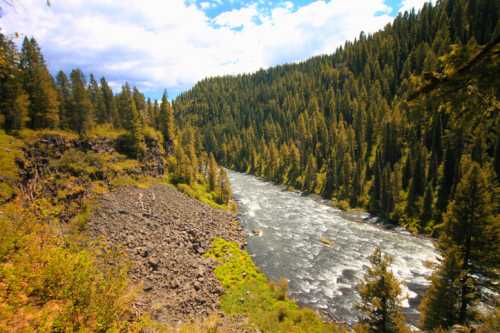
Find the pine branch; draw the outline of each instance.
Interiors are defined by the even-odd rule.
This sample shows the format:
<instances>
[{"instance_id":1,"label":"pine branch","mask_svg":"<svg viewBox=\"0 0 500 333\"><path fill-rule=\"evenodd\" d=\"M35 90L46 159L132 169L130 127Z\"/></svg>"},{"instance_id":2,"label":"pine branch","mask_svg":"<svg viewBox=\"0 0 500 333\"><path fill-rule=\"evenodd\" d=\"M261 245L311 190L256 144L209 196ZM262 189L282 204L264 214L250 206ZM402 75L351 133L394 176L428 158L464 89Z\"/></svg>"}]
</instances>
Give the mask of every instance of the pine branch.
<instances>
[{"instance_id":1,"label":"pine branch","mask_svg":"<svg viewBox=\"0 0 500 333\"><path fill-rule=\"evenodd\" d=\"M464 74L470 70L478 63L490 53L497 54L498 52L494 52L495 47L500 44L500 35L498 35L479 52L471 59L459 68L452 76L448 76L444 75L440 77L432 76L429 83L420 88L415 92L410 95L407 99L408 102L413 100L423 94L426 94L436 89L444 84L451 82L454 78L460 75ZM465 86L462 83L461 87Z\"/></svg>"}]
</instances>

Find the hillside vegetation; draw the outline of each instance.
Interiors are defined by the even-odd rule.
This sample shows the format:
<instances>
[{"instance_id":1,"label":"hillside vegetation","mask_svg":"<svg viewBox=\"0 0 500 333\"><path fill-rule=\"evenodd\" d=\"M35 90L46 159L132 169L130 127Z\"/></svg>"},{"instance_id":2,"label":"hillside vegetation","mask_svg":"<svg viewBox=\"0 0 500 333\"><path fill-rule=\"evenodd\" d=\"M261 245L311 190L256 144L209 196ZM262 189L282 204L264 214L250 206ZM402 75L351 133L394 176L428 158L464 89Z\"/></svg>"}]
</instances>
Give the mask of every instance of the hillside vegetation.
<instances>
[{"instance_id":1,"label":"hillside vegetation","mask_svg":"<svg viewBox=\"0 0 500 333\"><path fill-rule=\"evenodd\" d=\"M438 234L443 214L452 200L461 174L463 157L468 156L486 169L491 169L493 182L500 172L499 93L499 64L500 4L493 0L445 1L433 5L428 2L420 11L401 14L381 31L371 35L361 34L357 40L347 43L333 54L314 58L298 64L278 66L249 75L228 76L205 79L175 100L176 116L181 124L190 123L198 129L206 149L228 168L251 173L308 192L321 194L343 208L362 207L381 217L420 233Z\"/></svg>"}]
</instances>

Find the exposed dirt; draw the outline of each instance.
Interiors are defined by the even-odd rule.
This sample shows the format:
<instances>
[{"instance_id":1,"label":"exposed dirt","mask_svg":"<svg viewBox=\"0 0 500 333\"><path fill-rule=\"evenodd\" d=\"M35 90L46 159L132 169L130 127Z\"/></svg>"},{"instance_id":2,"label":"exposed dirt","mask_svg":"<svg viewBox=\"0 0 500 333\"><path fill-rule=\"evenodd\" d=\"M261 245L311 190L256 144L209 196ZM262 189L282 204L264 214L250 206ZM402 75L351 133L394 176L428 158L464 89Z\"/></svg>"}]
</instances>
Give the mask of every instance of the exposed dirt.
<instances>
[{"instance_id":1,"label":"exposed dirt","mask_svg":"<svg viewBox=\"0 0 500 333\"><path fill-rule=\"evenodd\" d=\"M113 244L122 247L128 255L132 263L130 278L137 283L143 282L143 291L134 305L134 309L137 314L147 312L151 313L154 319L170 324L197 319L217 310L219 296L223 293L223 289L213 274L214 264L211 260L204 258L203 253L210 247L212 238L220 237L237 242L243 246L244 240L243 231L232 214L217 210L188 197L174 189L161 185L156 185L149 189L141 189L130 187L124 187L102 196L99 204L88 224L90 235L96 237L103 235Z\"/></svg>"}]
</instances>

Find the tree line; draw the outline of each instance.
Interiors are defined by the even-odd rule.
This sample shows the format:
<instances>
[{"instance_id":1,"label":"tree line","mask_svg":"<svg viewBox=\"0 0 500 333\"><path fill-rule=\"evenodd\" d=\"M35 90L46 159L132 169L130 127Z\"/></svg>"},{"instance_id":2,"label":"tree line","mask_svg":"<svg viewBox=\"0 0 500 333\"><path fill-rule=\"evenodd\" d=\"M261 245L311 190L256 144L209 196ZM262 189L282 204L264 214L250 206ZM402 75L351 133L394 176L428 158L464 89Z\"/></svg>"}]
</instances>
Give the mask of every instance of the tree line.
<instances>
[{"instance_id":1,"label":"tree line","mask_svg":"<svg viewBox=\"0 0 500 333\"><path fill-rule=\"evenodd\" d=\"M363 33L353 42L348 42L332 55L316 57L299 64L278 66L247 75L216 77L203 80L174 101L178 123L190 123L198 129L205 148L227 167L254 174L307 192L318 193L346 207L363 207L390 221L423 233L436 233L459 180L459 166L462 155L471 155L473 160L500 173L500 140L496 107L493 101L498 95L498 60L490 57L480 62L479 71L470 76L469 88L450 91L449 96L422 96L410 102L405 101L426 79L433 80L446 69L449 73L499 35L499 3L491 0L459 1L440 1L434 5L428 3L417 13L413 11L401 14L381 31L368 36ZM485 107L495 109L487 119L472 111L486 102ZM456 117L462 108L468 110L470 121Z\"/></svg>"},{"instance_id":2,"label":"tree line","mask_svg":"<svg viewBox=\"0 0 500 333\"><path fill-rule=\"evenodd\" d=\"M225 170L219 167L213 156L202 151L201 142L193 128L188 126L175 126L172 104L168 100L166 90L160 101L147 99L140 90L125 83L118 94L114 93L107 80L103 77L98 80L90 73L88 80L80 69L74 69L68 75L60 70L53 78L48 69L39 45L34 38L24 38L19 52L12 40L0 32L0 129L4 129L8 134L16 135L24 129L38 130L47 129L55 129L73 131L80 134L82 138L88 138L97 127L101 126L125 133L118 138L117 145L120 151L133 158L144 159L147 152L148 140L157 137L154 133L161 133L161 148L165 155L171 181L176 184L185 184L189 186L201 184L209 188L219 204L227 204L231 198L229 184Z\"/></svg>"}]
</instances>

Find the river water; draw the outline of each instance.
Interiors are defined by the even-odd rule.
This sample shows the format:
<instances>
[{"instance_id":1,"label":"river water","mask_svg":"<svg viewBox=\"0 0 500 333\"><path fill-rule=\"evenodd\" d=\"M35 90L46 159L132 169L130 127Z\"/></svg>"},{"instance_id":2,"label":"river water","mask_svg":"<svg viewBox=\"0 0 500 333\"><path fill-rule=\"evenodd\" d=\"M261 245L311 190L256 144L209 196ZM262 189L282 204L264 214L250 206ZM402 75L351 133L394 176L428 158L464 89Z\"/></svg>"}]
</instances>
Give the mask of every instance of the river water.
<instances>
[{"instance_id":1,"label":"river water","mask_svg":"<svg viewBox=\"0 0 500 333\"><path fill-rule=\"evenodd\" d=\"M248 234L248 249L258 267L273 281L284 277L289 280L289 295L302 304L318 310L333 319L351 324L357 320L357 312L353 306L359 299L356 287L363 275L368 263L368 257L378 245L384 253L392 255L394 259L391 269L401 282L405 298L400 301L410 322L414 324L418 318L418 304L422 295L429 283L426 278L431 272L426 262L437 261L437 255L431 240L415 237L404 231L387 230L370 222L367 214L348 215L314 198L299 193L286 191L282 187L261 180L253 176L229 171L229 175L234 195L239 205L240 217L243 226ZM331 240L331 245L327 246L320 239Z\"/></svg>"}]
</instances>

